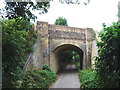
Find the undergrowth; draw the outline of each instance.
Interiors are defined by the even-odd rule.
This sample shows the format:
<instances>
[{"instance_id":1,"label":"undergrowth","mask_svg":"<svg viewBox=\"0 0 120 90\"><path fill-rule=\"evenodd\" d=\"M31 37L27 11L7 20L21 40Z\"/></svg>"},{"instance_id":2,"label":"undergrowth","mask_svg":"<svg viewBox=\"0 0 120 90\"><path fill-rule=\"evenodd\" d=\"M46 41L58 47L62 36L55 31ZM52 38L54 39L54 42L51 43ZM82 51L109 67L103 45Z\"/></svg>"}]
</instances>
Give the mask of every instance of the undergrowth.
<instances>
[{"instance_id":1,"label":"undergrowth","mask_svg":"<svg viewBox=\"0 0 120 90\"><path fill-rule=\"evenodd\" d=\"M55 73L47 69L43 70L29 70L23 73L25 74L22 75L22 79L20 80L22 80L20 86L17 87L21 88L49 88L49 86L50 86L52 82L54 82L57 76Z\"/></svg>"},{"instance_id":2,"label":"undergrowth","mask_svg":"<svg viewBox=\"0 0 120 90\"><path fill-rule=\"evenodd\" d=\"M85 68L87 69L79 70L79 79L81 83L80 89L81 88L97 88L98 87L98 83L97 72L95 70L90 68Z\"/></svg>"},{"instance_id":3,"label":"undergrowth","mask_svg":"<svg viewBox=\"0 0 120 90\"><path fill-rule=\"evenodd\" d=\"M19 79L19 74L20 74L24 64L25 64L25 62L27 58L27 54L28 54L33 51L33 48L32 47L34 43L36 40L36 34L33 28L32 29L33 25L33 24L26 20L25 20L19 18L15 19L5 20L1 20L2 22L2 86L3 88L16 87L16 84Z\"/></svg>"}]
</instances>

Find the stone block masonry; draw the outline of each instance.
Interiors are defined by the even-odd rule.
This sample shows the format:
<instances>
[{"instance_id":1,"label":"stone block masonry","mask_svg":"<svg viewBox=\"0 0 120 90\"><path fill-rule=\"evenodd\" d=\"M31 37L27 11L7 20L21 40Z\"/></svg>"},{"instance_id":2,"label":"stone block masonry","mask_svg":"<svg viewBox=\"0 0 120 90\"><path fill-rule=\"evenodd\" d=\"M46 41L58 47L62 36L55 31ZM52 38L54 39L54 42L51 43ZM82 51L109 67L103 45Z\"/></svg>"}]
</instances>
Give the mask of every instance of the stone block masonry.
<instances>
[{"instance_id":1,"label":"stone block masonry","mask_svg":"<svg viewBox=\"0 0 120 90\"><path fill-rule=\"evenodd\" d=\"M34 49L33 55L30 62L28 66L28 69L32 67L33 68L37 69L41 69L43 65L48 65L53 70L51 71L57 72L59 69L59 65L61 61L60 58L60 54L66 50L73 50L79 53L81 57L80 62L81 66L80 68L82 69L87 67L91 65L91 58L93 54L92 50L92 46L94 39L95 41L93 30L92 28L78 28L66 26L60 25L52 25L45 22L38 21L37 24L36 29L37 33L37 37L38 41L35 48Z\"/></svg>"}]
</instances>

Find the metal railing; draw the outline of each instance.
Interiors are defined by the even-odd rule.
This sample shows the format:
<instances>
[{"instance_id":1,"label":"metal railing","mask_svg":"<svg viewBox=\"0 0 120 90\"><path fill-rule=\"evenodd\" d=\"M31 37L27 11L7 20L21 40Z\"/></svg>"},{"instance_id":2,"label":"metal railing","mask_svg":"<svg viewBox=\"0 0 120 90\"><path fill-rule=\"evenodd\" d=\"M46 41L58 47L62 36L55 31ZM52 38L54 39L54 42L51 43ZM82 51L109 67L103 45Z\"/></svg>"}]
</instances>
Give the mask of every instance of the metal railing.
<instances>
[{"instance_id":1,"label":"metal railing","mask_svg":"<svg viewBox=\"0 0 120 90\"><path fill-rule=\"evenodd\" d=\"M31 52L27 59L27 62L26 60L24 67L23 65L22 74L24 72L27 67L28 64L32 55L33 55L33 51L32 54Z\"/></svg>"},{"instance_id":2,"label":"metal railing","mask_svg":"<svg viewBox=\"0 0 120 90\"><path fill-rule=\"evenodd\" d=\"M27 60L24 65L21 73L23 73L27 67L28 64L33 54L33 52L31 52L27 59ZM36 39L35 45L34 43L33 48L35 48L37 44L38 41Z\"/></svg>"}]
</instances>

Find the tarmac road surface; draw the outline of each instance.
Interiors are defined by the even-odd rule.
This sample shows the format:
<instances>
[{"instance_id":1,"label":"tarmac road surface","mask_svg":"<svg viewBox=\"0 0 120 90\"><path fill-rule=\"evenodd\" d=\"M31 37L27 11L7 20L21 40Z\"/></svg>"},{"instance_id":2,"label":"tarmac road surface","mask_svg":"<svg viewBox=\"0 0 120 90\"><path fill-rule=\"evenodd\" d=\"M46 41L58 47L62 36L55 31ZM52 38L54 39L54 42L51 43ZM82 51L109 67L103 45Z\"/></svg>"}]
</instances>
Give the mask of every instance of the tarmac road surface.
<instances>
[{"instance_id":1,"label":"tarmac road surface","mask_svg":"<svg viewBox=\"0 0 120 90\"><path fill-rule=\"evenodd\" d=\"M77 71L75 67L75 65L71 64L69 65L61 72L57 81L53 84L51 88L80 88L80 83L78 77Z\"/></svg>"}]
</instances>

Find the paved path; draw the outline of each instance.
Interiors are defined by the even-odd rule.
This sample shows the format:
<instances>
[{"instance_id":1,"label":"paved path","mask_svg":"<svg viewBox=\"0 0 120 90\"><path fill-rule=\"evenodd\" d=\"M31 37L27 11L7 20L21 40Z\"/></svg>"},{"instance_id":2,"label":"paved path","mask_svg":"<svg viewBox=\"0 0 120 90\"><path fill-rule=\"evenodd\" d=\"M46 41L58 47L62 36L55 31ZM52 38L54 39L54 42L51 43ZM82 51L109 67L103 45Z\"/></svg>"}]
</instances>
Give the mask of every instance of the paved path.
<instances>
[{"instance_id":1,"label":"paved path","mask_svg":"<svg viewBox=\"0 0 120 90\"><path fill-rule=\"evenodd\" d=\"M72 65L68 65L67 68L62 71L62 74L61 72L59 78L52 86L52 88L80 88L80 83L78 77L77 70L76 70L74 65L70 64Z\"/></svg>"}]
</instances>

